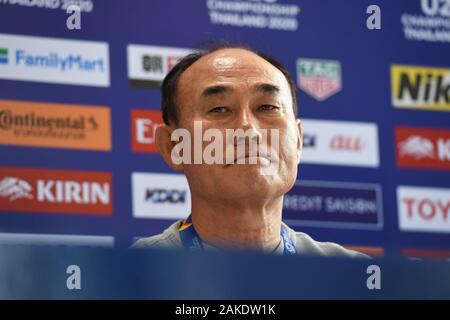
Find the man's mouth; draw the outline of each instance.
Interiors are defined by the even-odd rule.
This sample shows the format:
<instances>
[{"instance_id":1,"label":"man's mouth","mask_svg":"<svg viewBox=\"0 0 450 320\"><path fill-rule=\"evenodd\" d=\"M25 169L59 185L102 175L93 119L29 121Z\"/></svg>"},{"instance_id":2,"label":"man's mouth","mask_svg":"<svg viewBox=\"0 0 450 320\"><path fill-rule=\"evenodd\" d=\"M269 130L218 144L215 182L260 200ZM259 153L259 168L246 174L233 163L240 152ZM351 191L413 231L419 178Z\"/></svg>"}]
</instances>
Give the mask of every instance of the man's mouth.
<instances>
[{"instance_id":1,"label":"man's mouth","mask_svg":"<svg viewBox=\"0 0 450 320\"><path fill-rule=\"evenodd\" d=\"M246 155L239 156L234 158L233 164L257 164L268 165L272 162L270 154L262 154L258 155L248 154L244 154Z\"/></svg>"}]
</instances>

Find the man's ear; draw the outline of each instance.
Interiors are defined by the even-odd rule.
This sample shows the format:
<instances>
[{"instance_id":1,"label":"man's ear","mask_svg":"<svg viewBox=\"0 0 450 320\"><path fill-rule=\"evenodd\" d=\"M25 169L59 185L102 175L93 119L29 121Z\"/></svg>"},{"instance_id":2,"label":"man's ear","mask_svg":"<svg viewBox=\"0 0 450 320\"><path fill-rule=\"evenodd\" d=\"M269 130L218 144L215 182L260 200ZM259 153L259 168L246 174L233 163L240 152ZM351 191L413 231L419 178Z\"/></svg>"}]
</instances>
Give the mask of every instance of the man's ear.
<instances>
[{"instance_id":1,"label":"man's ear","mask_svg":"<svg viewBox=\"0 0 450 320\"><path fill-rule=\"evenodd\" d=\"M300 164L301 156L303 148L303 136L301 120L298 118L296 119L297 129L297 134L298 138L297 145L297 163Z\"/></svg>"},{"instance_id":2,"label":"man's ear","mask_svg":"<svg viewBox=\"0 0 450 320\"><path fill-rule=\"evenodd\" d=\"M158 150L161 154L166 163L175 171L179 172L183 171L183 164L178 164L174 162L175 159L172 158L172 151L177 141L171 141L171 135L175 128L171 126L164 124L160 124L156 129L155 135L155 139L156 145Z\"/></svg>"}]
</instances>

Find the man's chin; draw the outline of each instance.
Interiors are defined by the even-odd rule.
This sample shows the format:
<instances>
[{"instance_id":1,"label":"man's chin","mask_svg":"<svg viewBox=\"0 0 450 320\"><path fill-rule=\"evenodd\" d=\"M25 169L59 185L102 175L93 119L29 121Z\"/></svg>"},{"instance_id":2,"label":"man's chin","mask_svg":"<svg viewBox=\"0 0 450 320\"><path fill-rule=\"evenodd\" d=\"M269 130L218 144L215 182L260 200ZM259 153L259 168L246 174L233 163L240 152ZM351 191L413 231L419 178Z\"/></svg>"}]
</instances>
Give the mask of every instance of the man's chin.
<instances>
[{"instance_id":1,"label":"man's chin","mask_svg":"<svg viewBox=\"0 0 450 320\"><path fill-rule=\"evenodd\" d=\"M226 177L223 177L227 180L225 189L230 191L238 196L243 195L251 197L255 196L257 197L265 194L269 195L274 193L278 189L278 182L282 182L274 175L267 175L262 172L262 169L251 165L247 168L240 168L236 170L227 170Z\"/></svg>"},{"instance_id":2,"label":"man's chin","mask_svg":"<svg viewBox=\"0 0 450 320\"><path fill-rule=\"evenodd\" d=\"M265 167L258 165L247 165L243 166L236 166L224 171L227 177L233 177L237 184L239 180L240 184L241 183L266 183L270 186L278 180L279 176L278 168Z\"/></svg>"}]
</instances>

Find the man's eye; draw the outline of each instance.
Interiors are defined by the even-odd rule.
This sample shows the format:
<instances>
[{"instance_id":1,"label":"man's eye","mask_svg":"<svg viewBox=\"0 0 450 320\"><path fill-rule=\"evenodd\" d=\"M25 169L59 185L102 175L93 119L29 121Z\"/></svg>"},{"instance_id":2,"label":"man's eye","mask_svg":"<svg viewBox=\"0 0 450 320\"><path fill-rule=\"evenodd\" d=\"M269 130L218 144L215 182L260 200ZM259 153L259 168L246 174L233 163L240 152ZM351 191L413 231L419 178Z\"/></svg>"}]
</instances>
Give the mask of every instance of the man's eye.
<instances>
[{"instance_id":1,"label":"man's eye","mask_svg":"<svg viewBox=\"0 0 450 320\"><path fill-rule=\"evenodd\" d=\"M210 110L209 111L209 112L214 113L224 113L228 111L228 108L220 106L221 107L215 107Z\"/></svg>"},{"instance_id":2,"label":"man's eye","mask_svg":"<svg viewBox=\"0 0 450 320\"><path fill-rule=\"evenodd\" d=\"M275 111L279 109L279 107L271 105L263 105L259 107L259 110L266 111Z\"/></svg>"}]
</instances>

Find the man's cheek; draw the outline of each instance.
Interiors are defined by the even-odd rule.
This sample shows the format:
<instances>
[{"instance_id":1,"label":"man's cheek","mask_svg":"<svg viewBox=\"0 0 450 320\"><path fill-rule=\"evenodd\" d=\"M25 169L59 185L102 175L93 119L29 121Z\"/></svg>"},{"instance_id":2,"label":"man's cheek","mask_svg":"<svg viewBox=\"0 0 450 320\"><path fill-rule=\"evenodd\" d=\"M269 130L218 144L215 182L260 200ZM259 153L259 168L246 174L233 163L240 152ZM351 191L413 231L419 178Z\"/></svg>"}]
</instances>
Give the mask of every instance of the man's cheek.
<instances>
[{"instance_id":1,"label":"man's cheek","mask_svg":"<svg viewBox=\"0 0 450 320\"><path fill-rule=\"evenodd\" d=\"M288 156L291 156L296 154L297 144L297 137L291 130L287 132L284 132L284 134L280 135L280 152L281 152Z\"/></svg>"}]
</instances>

